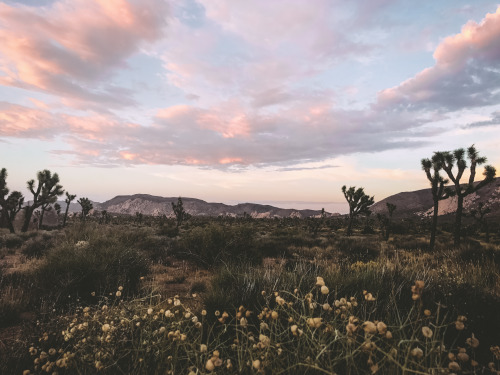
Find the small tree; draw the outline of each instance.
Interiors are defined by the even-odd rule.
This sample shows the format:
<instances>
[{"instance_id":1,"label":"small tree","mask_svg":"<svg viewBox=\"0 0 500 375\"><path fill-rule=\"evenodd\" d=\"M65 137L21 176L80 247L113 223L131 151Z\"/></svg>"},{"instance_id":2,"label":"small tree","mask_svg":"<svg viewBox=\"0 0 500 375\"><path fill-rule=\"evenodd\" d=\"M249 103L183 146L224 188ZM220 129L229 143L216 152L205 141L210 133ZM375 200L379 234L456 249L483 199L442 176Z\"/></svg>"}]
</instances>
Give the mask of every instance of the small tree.
<instances>
[{"instance_id":1,"label":"small tree","mask_svg":"<svg viewBox=\"0 0 500 375\"><path fill-rule=\"evenodd\" d=\"M461 221L463 213L463 204L464 198L468 195L476 192L483 187L494 180L496 173L496 169L490 165L485 165L483 174L484 179L474 186L474 181L476 173L476 167L483 164L487 161L486 157L480 157L474 145L467 148L467 156L470 162L470 176L467 184L461 185L460 181L467 167L467 162L465 158L466 151L462 148L456 150L452 152L436 152L435 156L446 173L454 185L454 192L457 197L457 208L455 217L454 238L454 244L456 247L460 246L461 238ZM453 173L456 166L456 174Z\"/></svg>"},{"instance_id":2,"label":"small tree","mask_svg":"<svg viewBox=\"0 0 500 375\"><path fill-rule=\"evenodd\" d=\"M66 223L69 210L70 204L76 197L76 195L68 194L70 193L66 192L66 197L65 201L66 205L66 208L63 220L63 226L66 226Z\"/></svg>"},{"instance_id":3,"label":"small tree","mask_svg":"<svg viewBox=\"0 0 500 375\"><path fill-rule=\"evenodd\" d=\"M431 251L434 249L437 229L439 201L446 199L454 193L449 189L445 188L445 185L450 181L441 177L439 172L443 167L440 157L435 154L432 158L432 160L428 159L422 159L421 164L422 168L425 172L428 179L431 185L431 191L433 199L433 215L432 219L430 243L429 247Z\"/></svg>"},{"instance_id":4,"label":"small tree","mask_svg":"<svg viewBox=\"0 0 500 375\"><path fill-rule=\"evenodd\" d=\"M397 206L391 203L387 202L386 201L386 205L388 212L388 216L379 213L377 214L377 218L379 221L381 225L382 232L382 236L386 242L387 241L388 241L390 234L391 227L393 214L397 207Z\"/></svg>"},{"instance_id":5,"label":"small tree","mask_svg":"<svg viewBox=\"0 0 500 375\"><path fill-rule=\"evenodd\" d=\"M7 225L10 232L15 233L14 225L13 225L15 218L17 214L21 209L24 203L24 198L22 194L18 191L14 191L9 194L9 190L6 185L7 171L4 167L0 171L0 206L1 210L0 214L0 218L4 219Z\"/></svg>"},{"instance_id":6,"label":"small tree","mask_svg":"<svg viewBox=\"0 0 500 375\"><path fill-rule=\"evenodd\" d=\"M183 207L183 203L181 197L179 197L176 205L174 202L171 202L172 207L175 217L176 215L177 228L179 228L183 221L187 220L189 218L189 214L185 211Z\"/></svg>"},{"instance_id":7,"label":"small tree","mask_svg":"<svg viewBox=\"0 0 500 375\"><path fill-rule=\"evenodd\" d=\"M477 208L470 209L466 215L474 218L479 225L480 229L485 231L485 242L488 243L490 242L490 235L488 222L485 216L491 212L491 207L487 206L482 202L479 202Z\"/></svg>"},{"instance_id":8,"label":"small tree","mask_svg":"<svg viewBox=\"0 0 500 375\"><path fill-rule=\"evenodd\" d=\"M374 197L366 195L363 188L350 187L348 190L345 185L342 187L342 191L349 205L349 217L348 228L345 236L350 236L352 233L352 227L353 219L357 216L361 214L368 215L371 211L369 209L374 203Z\"/></svg>"},{"instance_id":9,"label":"small tree","mask_svg":"<svg viewBox=\"0 0 500 375\"><path fill-rule=\"evenodd\" d=\"M92 203L89 199L85 197L81 197L77 202L81 206L82 210L81 214L81 218L85 223L86 219L86 218L89 213L93 208L93 204Z\"/></svg>"},{"instance_id":10,"label":"small tree","mask_svg":"<svg viewBox=\"0 0 500 375\"><path fill-rule=\"evenodd\" d=\"M37 185L35 188L35 180L30 180L26 183L28 188L33 195L33 204L26 207L25 210L25 217L22 232L26 232L28 229L34 211L38 208L48 203L54 203L57 201L57 197L63 194L64 192L61 185L59 185L59 177L57 173L52 174L49 170L39 171L37 175Z\"/></svg>"}]
</instances>

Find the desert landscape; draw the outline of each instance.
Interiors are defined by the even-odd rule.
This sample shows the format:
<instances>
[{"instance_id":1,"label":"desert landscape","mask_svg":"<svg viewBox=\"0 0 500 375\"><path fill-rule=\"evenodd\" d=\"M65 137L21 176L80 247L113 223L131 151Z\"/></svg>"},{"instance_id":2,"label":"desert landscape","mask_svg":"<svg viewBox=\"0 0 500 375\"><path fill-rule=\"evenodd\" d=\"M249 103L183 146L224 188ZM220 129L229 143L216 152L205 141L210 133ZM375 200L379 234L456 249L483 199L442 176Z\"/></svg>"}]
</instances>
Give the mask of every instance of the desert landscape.
<instances>
[{"instance_id":1,"label":"desert landscape","mask_svg":"<svg viewBox=\"0 0 500 375\"><path fill-rule=\"evenodd\" d=\"M276 375L500 375L500 29L500 6L489 0L410 1L406 0L1 0L0 5L0 375L210 375L221 374Z\"/></svg>"},{"instance_id":2,"label":"desert landscape","mask_svg":"<svg viewBox=\"0 0 500 375\"><path fill-rule=\"evenodd\" d=\"M120 196L102 204L79 198L80 212L68 209L75 197L66 193L66 201L55 202L63 192L56 175L43 170L31 185L41 187L45 194L35 198L28 207L44 207L45 213L35 210L27 230L22 231L27 210L20 208L11 230L2 229L0 240L0 348L2 373L115 374L287 373L292 374L349 373L384 374L497 373L500 359L498 312L500 308L500 234L499 205L500 179L491 177L487 184L473 192L481 183L461 186L473 199L466 199L459 246L454 245L452 214L456 214L451 198L442 199L446 209L439 211L438 237L431 249L428 236L432 225L432 189L397 194L376 203L362 189L342 188L352 209L349 216L311 210L288 210L254 204L230 206L186 198L164 198L145 195ZM480 219L472 208L481 206L487 211ZM3 192L8 192L4 168ZM56 205L68 208L66 212L52 208ZM43 206L42 199L50 199L52 204Z\"/></svg>"}]
</instances>

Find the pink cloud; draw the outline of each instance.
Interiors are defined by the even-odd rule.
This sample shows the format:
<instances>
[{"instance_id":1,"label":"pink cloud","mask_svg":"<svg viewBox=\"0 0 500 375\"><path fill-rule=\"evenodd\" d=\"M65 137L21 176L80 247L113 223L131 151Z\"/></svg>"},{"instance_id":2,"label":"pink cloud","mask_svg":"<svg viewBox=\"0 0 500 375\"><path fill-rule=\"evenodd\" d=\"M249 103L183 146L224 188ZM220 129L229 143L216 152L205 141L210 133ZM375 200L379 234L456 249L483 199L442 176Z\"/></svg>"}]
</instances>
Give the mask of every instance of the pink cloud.
<instances>
[{"instance_id":1,"label":"pink cloud","mask_svg":"<svg viewBox=\"0 0 500 375\"><path fill-rule=\"evenodd\" d=\"M479 24L470 20L462 29L460 33L446 38L438 45L433 55L436 61L435 65L423 70L412 78L395 87L381 91L378 95L378 106L382 108L394 106L402 106L406 108L438 108L451 110L465 107L497 104L500 100L499 92L500 86L497 70L500 62L500 6L495 13L488 14Z\"/></svg>"},{"instance_id":2,"label":"pink cloud","mask_svg":"<svg viewBox=\"0 0 500 375\"><path fill-rule=\"evenodd\" d=\"M22 106L4 102L0 102L0 137L38 138L43 139L51 139L65 128L60 120L47 111L39 109L34 109Z\"/></svg>"},{"instance_id":3,"label":"pink cloud","mask_svg":"<svg viewBox=\"0 0 500 375\"><path fill-rule=\"evenodd\" d=\"M74 99L88 101L104 101L108 104L131 103L131 99L119 96L108 83L110 76L116 68L126 68L126 60L135 53L146 43L155 41L162 36L167 12L165 2L158 0L61 0L48 7L11 6L7 4L0 4L0 43L3 47L0 51L0 84L35 89L58 95L69 96Z\"/></svg>"}]
</instances>

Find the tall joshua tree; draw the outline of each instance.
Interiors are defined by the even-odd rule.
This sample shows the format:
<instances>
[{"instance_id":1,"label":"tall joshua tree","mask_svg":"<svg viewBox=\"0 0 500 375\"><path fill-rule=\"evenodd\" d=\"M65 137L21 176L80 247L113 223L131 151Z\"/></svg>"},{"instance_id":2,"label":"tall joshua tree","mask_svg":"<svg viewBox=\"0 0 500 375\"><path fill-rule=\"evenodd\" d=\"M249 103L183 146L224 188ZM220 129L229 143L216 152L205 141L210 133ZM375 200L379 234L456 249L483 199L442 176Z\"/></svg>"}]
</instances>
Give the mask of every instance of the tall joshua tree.
<instances>
[{"instance_id":1,"label":"tall joshua tree","mask_svg":"<svg viewBox=\"0 0 500 375\"><path fill-rule=\"evenodd\" d=\"M68 194L70 193L66 192L66 196L65 203L67 204L63 220L63 227L66 226L66 223L69 210L70 204L76 197L76 195Z\"/></svg>"},{"instance_id":2,"label":"tall joshua tree","mask_svg":"<svg viewBox=\"0 0 500 375\"><path fill-rule=\"evenodd\" d=\"M8 227L11 233L15 233L13 222L17 214L21 209L23 205L24 201L23 195L18 191L14 191L9 194L9 190L6 185L7 171L4 167L0 171L0 199L1 217L5 220Z\"/></svg>"},{"instance_id":3,"label":"tall joshua tree","mask_svg":"<svg viewBox=\"0 0 500 375\"><path fill-rule=\"evenodd\" d=\"M83 221L86 221L86 218L89 212L93 209L93 205L91 201L87 198L86 197L82 197L76 202L81 205L82 211L81 216Z\"/></svg>"},{"instance_id":4,"label":"tall joshua tree","mask_svg":"<svg viewBox=\"0 0 500 375\"><path fill-rule=\"evenodd\" d=\"M454 185L454 192L457 197L457 207L455 219L454 236L454 246L459 247L461 240L461 221L463 213L463 204L464 198L468 195L476 192L483 187L494 180L496 173L496 169L490 165L485 165L483 174L484 179L474 186L474 181L476 174L476 167L483 164L487 161L486 157L480 157L474 145L472 145L465 151L463 148L457 149L452 152L436 152L435 156ZM467 168L467 162L465 159L466 152L470 162L470 174L468 182L462 186L460 182L464 172ZM453 173L456 166L456 174Z\"/></svg>"},{"instance_id":5,"label":"tall joshua tree","mask_svg":"<svg viewBox=\"0 0 500 375\"><path fill-rule=\"evenodd\" d=\"M431 251L434 249L437 228L439 201L447 198L454 194L454 192L444 186L450 181L443 178L439 173L443 166L439 156L435 154L431 160L426 158L421 160L421 165L431 185L431 191L433 199L433 213L431 231L430 243L429 247Z\"/></svg>"},{"instance_id":6,"label":"tall joshua tree","mask_svg":"<svg viewBox=\"0 0 500 375\"><path fill-rule=\"evenodd\" d=\"M25 217L22 232L26 232L28 229L34 211L38 208L44 205L54 203L57 201L57 197L65 193L62 187L59 183L59 177L57 173L52 174L49 170L38 171L37 178L37 182L33 179L27 182L27 187L33 195L33 204L29 206L25 207ZM38 186L35 186L36 182Z\"/></svg>"},{"instance_id":7,"label":"tall joshua tree","mask_svg":"<svg viewBox=\"0 0 500 375\"><path fill-rule=\"evenodd\" d=\"M348 190L345 185L342 187L342 191L349 205L349 221L346 236L350 236L352 233L352 227L353 219L360 214L364 214L366 215L370 214L369 207L374 204L374 196L371 197L364 193L364 188L357 188L351 186Z\"/></svg>"}]
</instances>

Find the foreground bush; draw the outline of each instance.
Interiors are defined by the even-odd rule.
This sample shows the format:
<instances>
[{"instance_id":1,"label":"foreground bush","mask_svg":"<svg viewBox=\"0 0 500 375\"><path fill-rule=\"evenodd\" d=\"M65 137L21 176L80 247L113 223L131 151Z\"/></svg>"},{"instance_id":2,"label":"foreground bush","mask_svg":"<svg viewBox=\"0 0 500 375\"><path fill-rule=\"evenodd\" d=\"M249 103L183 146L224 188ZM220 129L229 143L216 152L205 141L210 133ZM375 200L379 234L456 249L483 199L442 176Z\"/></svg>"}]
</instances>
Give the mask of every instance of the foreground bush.
<instances>
[{"instance_id":1,"label":"foreground bush","mask_svg":"<svg viewBox=\"0 0 500 375\"><path fill-rule=\"evenodd\" d=\"M85 228L79 237L76 231L67 233L66 241L51 249L31 273L34 288L42 298L48 298L56 304L69 296L78 297L88 300L91 293L103 294L117 289L118 285L125 286L130 293L135 292L138 286L140 277L148 273L148 264L142 252L131 244L127 235L116 231ZM78 238L89 238L84 240Z\"/></svg>"},{"instance_id":2,"label":"foreground bush","mask_svg":"<svg viewBox=\"0 0 500 375\"><path fill-rule=\"evenodd\" d=\"M40 326L38 338L18 359L18 369L29 373L90 374L98 372L104 374L208 374L212 373L275 374L318 374L323 373L382 374L482 373L498 370L500 359L500 347L482 348L481 338L470 334L451 346L445 346L445 334L456 336L467 327L467 318L463 316L446 317L439 306L424 307L421 299L425 289L423 281L417 281L411 288L412 308L408 313L394 320L375 320L369 314L378 297L365 291L361 298L349 297L335 298L322 277L317 277L309 292L304 294L297 290L262 290L263 305L256 309L241 306L234 310L215 311L211 320L205 310L196 315L177 297L163 301L157 296L127 302L121 300L121 289L95 307L78 307L73 314ZM492 361L485 365L476 360L477 350L489 351Z\"/></svg>"}]
</instances>

